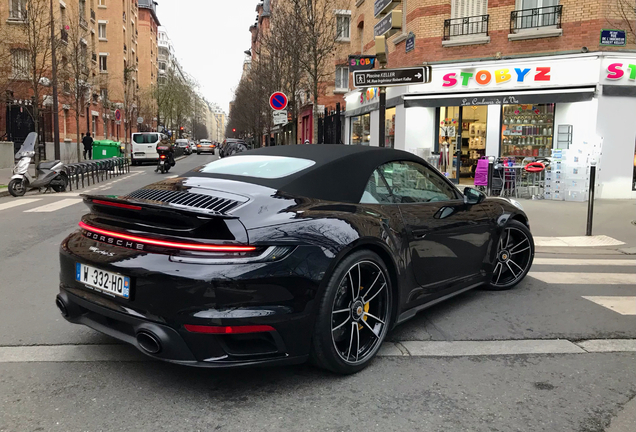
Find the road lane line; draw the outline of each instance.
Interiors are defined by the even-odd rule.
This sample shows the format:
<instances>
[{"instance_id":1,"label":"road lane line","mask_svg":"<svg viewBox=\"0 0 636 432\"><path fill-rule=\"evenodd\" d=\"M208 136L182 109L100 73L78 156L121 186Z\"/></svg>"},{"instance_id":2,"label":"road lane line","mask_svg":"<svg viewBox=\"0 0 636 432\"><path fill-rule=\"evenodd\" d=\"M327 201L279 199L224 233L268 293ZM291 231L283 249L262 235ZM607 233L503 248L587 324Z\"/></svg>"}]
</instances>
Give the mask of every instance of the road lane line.
<instances>
[{"instance_id":1,"label":"road lane line","mask_svg":"<svg viewBox=\"0 0 636 432\"><path fill-rule=\"evenodd\" d=\"M577 354L612 352L636 352L636 339L604 340L590 340L574 343L564 339L550 339L548 340L506 340L482 341L402 341L398 344L391 342L385 342L379 351L378 356L383 357L457 357L480 356L524 355ZM0 346L0 363L31 362L107 362L154 361L131 346L123 344L111 345L50 345L28 346Z\"/></svg>"},{"instance_id":2,"label":"road lane line","mask_svg":"<svg viewBox=\"0 0 636 432\"><path fill-rule=\"evenodd\" d=\"M566 340L501 340L499 341L401 341L401 345L405 347L411 356L442 357L503 355L538 354L557 354L584 353L584 350L571 342Z\"/></svg>"},{"instance_id":3,"label":"road lane line","mask_svg":"<svg viewBox=\"0 0 636 432\"><path fill-rule=\"evenodd\" d=\"M3 210L19 206L28 204L39 201L42 199L40 198L35 198L33 199L18 199L2 204L0 204L0 211Z\"/></svg>"},{"instance_id":4,"label":"road lane line","mask_svg":"<svg viewBox=\"0 0 636 432\"><path fill-rule=\"evenodd\" d=\"M596 236L578 236L556 237L534 237L534 242L536 247L584 247L607 246L613 246L622 245L625 243L605 235L598 235Z\"/></svg>"},{"instance_id":5,"label":"road lane line","mask_svg":"<svg viewBox=\"0 0 636 432\"><path fill-rule=\"evenodd\" d=\"M585 299L593 302L599 305L609 309L622 315L632 315L636 316L636 296L581 296Z\"/></svg>"},{"instance_id":6,"label":"road lane line","mask_svg":"<svg viewBox=\"0 0 636 432\"><path fill-rule=\"evenodd\" d=\"M82 199L74 199L68 198L70 199L65 199L49 204L34 208L34 209L27 210L24 212L51 212L73 205L79 203L83 201Z\"/></svg>"},{"instance_id":7,"label":"road lane line","mask_svg":"<svg viewBox=\"0 0 636 432\"><path fill-rule=\"evenodd\" d=\"M636 352L636 339L596 339L594 340L590 340L580 341L575 344L582 348L587 352L593 353L604 352Z\"/></svg>"},{"instance_id":8,"label":"road lane line","mask_svg":"<svg viewBox=\"0 0 636 432\"><path fill-rule=\"evenodd\" d=\"M549 258L537 258L535 257L533 261L533 265L576 266L633 266L636 270L636 260L620 259L571 259Z\"/></svg>"},{"instance_id":9,"label":"road lane line","mask_svg":"<svg viewBox=\"0 0 636 432\"><path fill-rule=\"evenodd\" d=\"M579 273L557 272L529 272L528 276L546 283L553 284L597 285L629 285L636 284L636 274L604 273Z\"/></svg>"}]
</instances>

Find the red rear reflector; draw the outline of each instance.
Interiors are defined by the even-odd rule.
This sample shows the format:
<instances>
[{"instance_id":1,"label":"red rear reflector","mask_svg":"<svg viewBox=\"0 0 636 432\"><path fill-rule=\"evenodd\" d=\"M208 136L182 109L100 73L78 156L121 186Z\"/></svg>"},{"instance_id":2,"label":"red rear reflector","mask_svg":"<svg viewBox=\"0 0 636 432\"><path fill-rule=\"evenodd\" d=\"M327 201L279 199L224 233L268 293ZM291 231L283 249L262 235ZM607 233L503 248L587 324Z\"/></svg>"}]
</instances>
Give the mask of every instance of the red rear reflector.
<instances>
[{"instance_id":1,"label":"red rear reflector","mask_svg":"<svg viewBox=\"0 0 636 432\"><path fill-rule=\"evenodd\" d=\"M140 210L143 209L139 206L132 205L120 203L106 201L100 200L92 200L93 203L96 204L109 206L128 209L135 210Z\"/></svg>"},{"instance_id":2,"label":"red rear reflector","mask_svg":"<svg viewBox=\"0 0 636 432\"><path fill-rule=\"evenodd\" d=\"M276 331L275 329L268 325L239 326L215 326L193 325L187 324L183 327L190 332L196 333L219 334L235 334L256 333Z\"/></svg>"},{"instance_id":3,"label":"red rear reflector","mask_svg":"<svg viewBox=\"0 0 636 432\"><path fill-rule=\"evenodd\" d=\"M166 241L130 235L93 227L83 222L79 222L79 226L83 229L110 237L159 246L178 249L203 251L214 252L246 252L253 251L257 248L251 246L215 245L211 245Z\"/></svg>"}]
</instances>

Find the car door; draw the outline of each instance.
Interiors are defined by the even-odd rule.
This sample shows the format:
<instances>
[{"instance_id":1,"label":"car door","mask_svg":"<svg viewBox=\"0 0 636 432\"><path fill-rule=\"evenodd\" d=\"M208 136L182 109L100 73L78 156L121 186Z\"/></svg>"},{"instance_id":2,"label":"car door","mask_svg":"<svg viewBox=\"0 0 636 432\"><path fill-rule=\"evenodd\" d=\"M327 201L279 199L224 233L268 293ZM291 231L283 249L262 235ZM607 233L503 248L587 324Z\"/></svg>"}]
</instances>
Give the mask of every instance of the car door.
<instances>
[{"instance_id":1,"label":"car door","mask_svg":"<svg viewBox=\"0 0 636 432\"><path fill-rule=\"evenodd\" d=\"M399 208L409 242L409 266L420 289L415 292L408 301L416 302L423 297L455 287L459 288L483 276L483 261L488 249L491 228L488 211L480 204L471 205L465 204L463 195L448 181L433 169L423 164L411 161L396 161L381 166L379 170L389 188L394 201Z\"/></svg>"}]
</instances>

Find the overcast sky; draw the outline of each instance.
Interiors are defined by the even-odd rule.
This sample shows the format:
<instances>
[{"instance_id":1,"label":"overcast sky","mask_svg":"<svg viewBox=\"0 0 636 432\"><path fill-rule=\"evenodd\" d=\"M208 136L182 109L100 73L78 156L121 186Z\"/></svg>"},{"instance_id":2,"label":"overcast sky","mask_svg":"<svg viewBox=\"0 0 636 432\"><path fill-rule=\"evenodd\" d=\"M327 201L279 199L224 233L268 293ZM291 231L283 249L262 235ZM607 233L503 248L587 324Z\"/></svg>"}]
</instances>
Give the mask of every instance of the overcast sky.
<instances>
[{"instance_id":1,"label":"overcast sky","mask_svg":"<svg viewBox=\"0 0 636 432\"><path fill-rule=\"evenodd\" d=\"M249 27L255 22L258 0L158 0L157 14L161 24L167 32L173 43L176 55L185 71L197 80L200 86L200 92L209 102L215 102L227 113L229 109L229 103L233 97L233 92L239 81L245 56L244 51L250 48L250 38Z\"/></svg>"}]
</instances>

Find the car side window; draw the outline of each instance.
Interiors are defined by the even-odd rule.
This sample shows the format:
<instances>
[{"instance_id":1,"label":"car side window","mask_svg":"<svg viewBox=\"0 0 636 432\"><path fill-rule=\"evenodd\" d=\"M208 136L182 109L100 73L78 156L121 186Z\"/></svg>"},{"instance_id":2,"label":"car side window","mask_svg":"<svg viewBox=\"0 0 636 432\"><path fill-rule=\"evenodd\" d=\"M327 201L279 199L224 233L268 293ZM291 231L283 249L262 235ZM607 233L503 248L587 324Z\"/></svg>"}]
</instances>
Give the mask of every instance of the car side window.
<instances>
[{"instance_id":1,"label":"car side window","mask_svg":"<svg viewBox=\"0 0 636 432\"><path fill-rule=\"evenodd\" d=\"M367 183L360 202L364 204L376 204L393 203L391 195L386 183L377 168L372 174L368 182Z\"/></svg>"},{"instance_id":2,"label":"car side window","mask_svg":"<svg viewBox=\"0 0 636 432\"><path fill-rule=\"evenodd\" d=\"M446 201L458 199L458 195L454 188L450 185L438 174L434 170L416 162L408 161L395 161L380 166L378 170L381 176L387 183L391 196L392 202L403 203L419 203L439 201Z\"/></svg>"}]
</instances>

